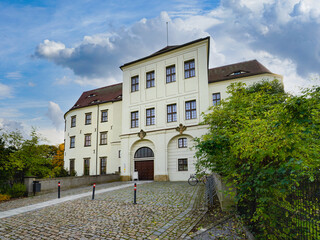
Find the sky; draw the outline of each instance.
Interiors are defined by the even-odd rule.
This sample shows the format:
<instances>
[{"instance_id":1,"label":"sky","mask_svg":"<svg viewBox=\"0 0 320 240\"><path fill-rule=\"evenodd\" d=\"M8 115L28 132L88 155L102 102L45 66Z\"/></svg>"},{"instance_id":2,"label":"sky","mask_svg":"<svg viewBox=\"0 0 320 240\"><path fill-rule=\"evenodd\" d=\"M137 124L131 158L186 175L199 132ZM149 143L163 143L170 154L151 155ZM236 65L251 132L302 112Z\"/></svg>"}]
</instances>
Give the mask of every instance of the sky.
<instances>
[{"instance_id":1,"label":"sky","mask_svg":"<svg viewBox=\"0 0 320 240\"><path fill-rule=\"evenodd\" d=\"M274 73L283 75L285 90L293 94L299 94L301 88L320 84L320 5L317 0L198 0L153 0L111 0L0 0L0 129L7 131L19 130L27 136L33 127L52 144L63 143L64 133L64 121L63 116L75 103L83 92L122 81L122 73L119 67L125 63L148 55L159 50L167 45L166 23L168 21L169 45L182 44L200 38L210 36L210 67L216 67L249 60L256 59Z\"/></svg>"}]
</instances>

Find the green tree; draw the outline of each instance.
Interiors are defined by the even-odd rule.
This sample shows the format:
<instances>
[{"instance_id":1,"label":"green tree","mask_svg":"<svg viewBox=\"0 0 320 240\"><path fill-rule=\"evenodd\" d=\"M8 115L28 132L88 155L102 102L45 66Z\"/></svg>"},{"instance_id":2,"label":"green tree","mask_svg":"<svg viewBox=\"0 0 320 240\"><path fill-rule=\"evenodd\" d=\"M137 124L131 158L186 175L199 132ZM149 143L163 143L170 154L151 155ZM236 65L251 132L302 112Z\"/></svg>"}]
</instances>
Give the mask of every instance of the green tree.
<instances>
[{"instance_id":1,"label":"green tree","mask_svg":"<svg viewBox=\"0 0 320 240\"><path fill-rule=\"evenodd\" d=\"M247 211L248 220L256 226L254 230L263 234L268 232L268 228L276 225L272 218L272 214L277 214L274 203L285 201L289 189L299 182L301 178L307 177L312 181L314 173L319 170L320 164L319 160L320 152L319 140L320 136L320 86L305 90L300 96L293 96L284 92L282 84L276 80L271 82L264 81L247 87L242 83L231 84L228 88L229 97L218 106L213 107L211 112L204 116L204 124L209 125L209 132L197 140L196 153L198 160L196 165L197 171L201 172L204 168L220 174L233 183L237 191L236 199L239 206L244 206Z\"/></svg>"}]
</instances>

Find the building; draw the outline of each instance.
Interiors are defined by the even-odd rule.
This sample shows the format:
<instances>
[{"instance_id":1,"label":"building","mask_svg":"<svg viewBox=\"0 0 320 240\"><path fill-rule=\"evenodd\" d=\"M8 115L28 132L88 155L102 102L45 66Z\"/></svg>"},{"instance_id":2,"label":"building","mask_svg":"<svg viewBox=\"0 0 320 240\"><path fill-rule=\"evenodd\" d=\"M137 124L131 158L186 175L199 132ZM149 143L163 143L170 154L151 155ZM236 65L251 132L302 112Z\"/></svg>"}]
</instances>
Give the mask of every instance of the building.
<instances>
[{"instance_id":1,"label":"building","mask_svg":"<svg viewBox=\"0 0 320 240\"><path fill-rule=\"evenodd\" d=\"M97 175L120 171L122 180L131 180L134 171L138 171L139 179L153 179L157 181L176 181L187 180L190 174L195 172L194 163L194 138L199 137L207 131L207 127L199 124L203 120L200 113L207 112L209 107L218 103L223 99L227 97L226 88L231 82L240 81L249 84L257 81L278 79L282 81L282 76L272 73L256 60L249 61L216 68L208 69L209 57L210 37L196 40L182 45L168 46L151 55L125 64L120 67L123 72L123 83L84 92L76 103L65 115L66 128L65 135L65 168L71 171L76 171L78 175Z\"/></svg>"}]
</instances>

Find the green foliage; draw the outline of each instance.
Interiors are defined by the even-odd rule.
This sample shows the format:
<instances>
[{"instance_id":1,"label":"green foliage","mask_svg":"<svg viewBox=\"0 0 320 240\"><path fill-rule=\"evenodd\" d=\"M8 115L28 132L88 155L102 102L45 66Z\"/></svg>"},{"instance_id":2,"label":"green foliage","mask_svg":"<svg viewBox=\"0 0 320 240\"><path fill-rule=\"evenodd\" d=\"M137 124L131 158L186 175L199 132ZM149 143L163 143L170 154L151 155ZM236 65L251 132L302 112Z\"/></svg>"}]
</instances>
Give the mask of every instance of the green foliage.
<instances>
[{"instance_id":1,"label":"green foliage","mask_svg":"<svg viewBox=\"0 0 320 240\"><path fill-rule=\"evenodd\" d=\"M26 186L24 184L20 183L17 183L13 184L13 185L11 189L9 189L8 193L11 197L16 198L25 196L26 192Z\"/></svg>"},{"instance_id":2,"label":"green foliage","mask_svg":"<svg viewBox=\"0 0 320 240\"><path fill-rule=\"evenodd\" d=\"M237 190L236 200L240 209L245 209L243 213L247 216L247 220L255 226L253 230L263 235L268 232L268 226L275 225L272 214L277 212L272 210L272 203L284 201L290 188L296 184L304 176L311 178L320 166L320 148L319 144L320 134L320 86L305 90L301 96L292 96L284 92L282 84L276 80L271 82L263 81L247 87L242 83L233 83L228 87L229 99L221 101L220 105L212 107L212 112L204 116L204 124L209 125L209 132L197 140L197 151L196 156L198 160L196 166L198 172L208 169L220 174L233 183Z\"/></svg>"}]
</instances>

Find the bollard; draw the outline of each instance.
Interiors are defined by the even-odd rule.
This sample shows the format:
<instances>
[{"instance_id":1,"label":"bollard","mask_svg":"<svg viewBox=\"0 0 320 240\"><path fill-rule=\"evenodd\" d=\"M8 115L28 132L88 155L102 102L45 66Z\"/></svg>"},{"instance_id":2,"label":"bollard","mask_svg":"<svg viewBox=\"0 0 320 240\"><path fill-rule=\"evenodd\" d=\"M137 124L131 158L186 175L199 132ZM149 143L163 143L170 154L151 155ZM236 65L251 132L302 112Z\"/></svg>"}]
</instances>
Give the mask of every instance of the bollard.
<instances>
[{"instance_id":1,"label":"bollard","mask_svg":"<svg viewBox=\"0 0 320 240\"><path fill-rule=\"evenodd\" d=\"M136 204L136 182L134 185L134 204Z\"/></svg>"},{"instance_id":2,"label":"bollard","mask_svg":"<svg viewBox=\"0 0 320 240\"><path fill-rule=\"evenodd\" d=\"M94 182L93 187L92 200L94 200L95 190L95 186L96 184Z\"/></svg>"},{"instance_id":3,"label":"bollard","mask_svg":"<svg viewBox=\"0 0 320 240\"><path fill-rule=\"evenodd\" d=\"M60 181L58 181L58 198L60 198Z\"/></svg>"}]
</instances>

